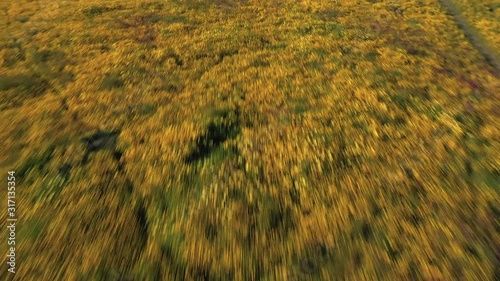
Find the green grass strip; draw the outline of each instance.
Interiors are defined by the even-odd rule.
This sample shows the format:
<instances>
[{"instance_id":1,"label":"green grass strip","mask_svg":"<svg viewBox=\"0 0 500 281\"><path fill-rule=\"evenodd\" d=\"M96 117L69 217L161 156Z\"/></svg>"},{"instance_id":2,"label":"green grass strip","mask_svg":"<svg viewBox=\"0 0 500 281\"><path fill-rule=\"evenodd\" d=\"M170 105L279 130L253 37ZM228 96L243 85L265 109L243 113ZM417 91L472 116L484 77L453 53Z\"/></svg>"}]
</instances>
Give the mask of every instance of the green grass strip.
<instances>
[{"instance_id":1,"label":"green grass strip","mask_svg":"<svg viewBox=\"0 0 500 281\"><path fill-rule=\"evenodd\" d=\"M451 0L438 0L445 8L449 14L453 15L454 19L457 24L463 31L465 35L472 44L481 54L485 58L488 63L498 71L500 71L500 61L499 57L497 53L481 35L479 31L471 25L469 23L466 18L461 15L460 11L460 7Z\"/></svg>"}]
</instances>

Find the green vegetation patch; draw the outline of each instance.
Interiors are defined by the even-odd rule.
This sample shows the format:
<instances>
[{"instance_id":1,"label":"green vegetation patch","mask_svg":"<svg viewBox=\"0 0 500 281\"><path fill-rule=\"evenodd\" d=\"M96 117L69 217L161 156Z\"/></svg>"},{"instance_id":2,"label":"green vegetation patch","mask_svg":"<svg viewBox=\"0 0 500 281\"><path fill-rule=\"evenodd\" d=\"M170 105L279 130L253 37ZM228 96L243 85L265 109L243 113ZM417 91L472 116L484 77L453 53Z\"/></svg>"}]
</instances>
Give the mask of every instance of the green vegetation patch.
<instances>
[{"instance_id":1,"label":"green vegetation patch","mask_svg":"<svg viewBox=\"0 0 500 281\"><path fill-rule=\"evenodd\" d=\"M279 199L270 196L266 196L258 203L257 214L257 229L262 232L278 232L281 238L286 236L290 230L295 227L295 225L293 217L292 208L283 204Z\"/></svg>"},{"instance_id":2,"label":"green vegetation patch","mask_svg":"<svg viewBox=\"0 0 500 281\"><path fill-rule=\"evenodd\" d=\"M24 16L22 17L18 17L16 20L21 23L27 23L25 22L29 21L29 17Z\"/></svg>"},{"instance_id":3,"label":"green vegetation patch","mask_svg":"<svg viewBox=\"0 0 500 281\"><path fill-rule=\"evenodd\" d=\"M366 53L364 56L366 60L372 62L376 61L379 56L380 56L378 52L374 51L369 51L371 52Z\"/></svg>"},{"instance_id":4,"label":"green vegetation patch","mask_svg":"<svg viewBox=\"0 0 500 281\"><path fill-rule=\"evenodd\" d=\"M32 60L33 63L37 64L52 63L56 63L60 64L64 61L66 60L66 56L65 52L57 50L44 49L44 50L37 51L33 53Z\"/></svg>"},{"instance_id":5,"label":"green vegetation patch","mask_svg":"<svg viewBox=\"0 0 500 281\"><path fill-rule=\"evenodd\" d=\"M172 49L167 49L169 50L164 51L163 55L160 58L158 62L159 65L163 65L163 64L167 59L172 58L174 59L176 65L179 66L179 67L184 65L184 62L181 57L176 51Z\"/></svg>"},{"instance_id":6,"label":"green vegetation patch","mask_svg":"<svg viewBox=\"0 0 500 281\"><path fill-rule=\"evenodd\" d=\"M325 22L318 27L320 35L327 36L331 37L335 39L340 39L344 37L345 35L345 28L341 25L337 23Z\"/></svg>"},{"instance_id":7,"label":"green vegetation patch","mask_svg":"<svg viewBox=\"0 0 500 281\"><path fill-rule=\"evenodd\" d=\"M151 103L141 103L135 107L135 110L138 115L147 117L151 116L155 114L157 110L157 106Z\"/></svg>"},{"instance_id":8,"label":"green vegetation patch","mask_svg":"<svg viewBox=\"0 0 500 281\"><path fill-rule=\"evenodd\" d=\"M207 157L213 152L224 153L225 151L218 150L219 146L228 139L234 139L239 134L241 130L238 119L239 115L237 112L226 110L218 110L214 112L215 118L208 124L206 132L197 138L195 148L185 158L185 163L192 163Z\"/></svg>"},{"instance_id":9,"label":"green vegetation patch","mask_svg":"<svg viewBox=\"0 0 500 281\"><path fill-rule=\"evenodd\" d=\"M66 175L58 175L54 177L48 177L43 180L39 185L36 191L34 199L36 203L37 202L45 201L47 200L53 204L66 185L68 181L69 177Z\"/></svg>"},{"instance_id":10,"label":"green vegetation patch","mask_svg":"<svg viewBox=\"0 0 500 281\"><path fill-rule=\"evenodd\" d=\"M20 232L20 236L29 240L32 242L34 241L44 233L48 226L47 221L39 217L33 217L29 219L21 226L21 227L19 231Z\"/></svg>"},{"instance_id":11,"label":"green vegetation patch","mask_svg":"<svg viewBox=\"0 0 500 281\"><path fill-rule=\"evenodd\" d=\"M19 75L5 76L0 76L0 91L4 91L13 90L13 93L2 93L3 97L2 102L0 102L0 108L16 107L21 105L25 100L42 96L44 94L51 88L49 81L43 78L37 74L17 74Z\"/></svg>"},{"instance_id":12,"label":"green vegetation patch","mask_svg":"<svg viewBox=\"0 0 500 281\"><path fill-rule=\"evenodd\" d=\"M136 278L139 280L162 280L162 268L160 263L161 262L157 261L146 260L141 262L137 262L133 272L135 272L134 276L132 276L130 280L136 280ZM121 280L127 280L125 279L118 279Z\"/></svg>"},{"instance_id":13,"label":"green vegetation patch","mask_svg":"<svg viewBox=\"0 0 500 281\"><path fill-rule=\"evenodd\" d=\"M83 10L83 14L88 17L91 18L95 18L93 17L99 16L107 12L109 12L122 9L123 7L120 5L113 7L101 6L95 5Z\"/></svg>"},{"instance_id":14,"label":"green vegetation patch","mask_svg":"<svg viewBox=\"0 0 500 281\"><path fill-rule=\"evenodd\" d=\"M36 67L38 74L43 78L52 81L54 81L60 85L63 86L70 82L74 81L74 75L71 71L66 71L65 68L68 63L67 56L65 52L58 50L46 49L36 51L32 54L31 61Z\"/></svg>"},{"instance_id":15,"label":"green vegetation patch","mask_svg":"<svg viewBox=\"0 0 500 281\"><path fill-rule=\"evenodd\" d=\"M22 164L16 169L16 174L21 180L19 181L24 181L29 175L30 171L46 172L48 168L48 164L51 160L56 147L56 145L49 145L47 148L30 157Z\"/></svg>"},{"instance_id":16,"label":"green vegetation patch","mask_svg":"<svg viewBox=\"0 0 500 281\"><path fill-rule=\"evenodd\" d=\"M295 100L294 105L294 113L298 115L301 115L307 112L310 108L308 100L305 98L299 98Z\"/></svg>"},{"instance_id":17,"label":"green vegetation patch","mask_svg":"<svg viewBox=\"0 0 500 281\"><path fill-rule=\"evenodd\" d=\"M25 59L25 52L20 48L10 48L4 53L3 60L4 58L3 66L7 67L11 67L15 65L20 61L24 61Z\"/></svg>"},{"instance_id":18,"label":"green vegetation patch","mask_svg":"<svg viewBox=\"0 0 500 281\"><path fill-rule=\"evenodd\" d=\"M104 90L110 90L118 88L122 88L124 85L124 81L122 78L121 74L118 72L109 72L111 73L106 73L102 80L101 85L101 89Z\"/></svg>"},{"instance_id":19,"label":"green vegetation patch","mask_svg":"<svg viewBox=\"0 0 500 281\"><path fill-rule=\"evenodd\" d=\"M335 275L341 279L340 277L344 270L342 268L348 259L344 256L342 260L338 260L340 253L335 252L336 249L332 249L321 243L316 243L307 245L304 252L301 254L294 254L293 260L294 264L294 275L301 280L312 280L321 279L320 274L322 270L332 269L335 273Z\"/></svg>"},{"instance_id":20,"label":"green vegetation patch","mask_svg":"<svg viewBox=\"0 0 500 281\"><path fill-rule=\"evenodd\" d=\"M173 269L171 273L174 276L182 279L185 275L187 265L181 255L183 240L184 242L185 236L183 233L175 232L172 231L166 235L161 243L161 251L164 257L166 263L168 263L168 268Z\"/></svg>"},{"instance_id":21,"label":"green vegetation patch","mask_svg":"<svg viewBox=\"0 0 500 281\"><path fill-rule=\"evenodd\" d=\"M170 16L162 17L158 17L158 21L163 21L169 23L188 23L188 18L184 16L176 15L168 15Z\"/></svg>"}]
</instances>

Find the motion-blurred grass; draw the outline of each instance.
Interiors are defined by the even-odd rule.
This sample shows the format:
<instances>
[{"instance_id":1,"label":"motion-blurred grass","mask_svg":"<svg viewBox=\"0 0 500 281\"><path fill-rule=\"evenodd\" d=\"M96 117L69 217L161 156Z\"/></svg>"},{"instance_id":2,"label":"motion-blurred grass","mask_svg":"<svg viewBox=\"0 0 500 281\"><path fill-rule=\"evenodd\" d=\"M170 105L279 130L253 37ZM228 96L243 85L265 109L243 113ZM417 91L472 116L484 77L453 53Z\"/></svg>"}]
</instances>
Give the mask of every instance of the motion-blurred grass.
<instances>
[{"instance_id":1,"label":"motion-blurred grass","mask_svg":"<svg viewBox=\"0 0 500 281\"><path fill-rule=\"evenodd\" d=\"M18 223L17 242L18 267L14 280L492 280L499 279L499 135L499 74L486 60L437 0L383 1L248 0L136 1L71 1L24 0L1 2L0 33L0 163L2 174L16 170ZM462 16L477 29L484 41L496 48L498 18L494 2L460 1ZM493 15L476 5L493 8ZM3 270L0 279L13 279Z\"/></svg>"}]
</instances>

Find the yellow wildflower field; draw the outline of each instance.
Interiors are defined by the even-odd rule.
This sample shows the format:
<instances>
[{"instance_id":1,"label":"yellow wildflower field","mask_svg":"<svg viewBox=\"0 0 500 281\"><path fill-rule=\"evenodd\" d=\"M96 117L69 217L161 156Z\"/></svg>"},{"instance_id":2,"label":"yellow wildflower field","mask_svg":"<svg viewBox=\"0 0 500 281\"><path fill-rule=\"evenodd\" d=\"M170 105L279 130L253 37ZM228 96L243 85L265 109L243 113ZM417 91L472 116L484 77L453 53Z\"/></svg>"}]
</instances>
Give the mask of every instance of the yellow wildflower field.
<instances>
[{"instance_id":1,"label":"yellow wildflower field","mask_svg":"<svg viewBox=\"0 0 500 281\"><path fill-rule=\"evenodd\" d=\"M484 0L419 0L397 1L369 0L146 0L124 1L5 0L0 3L0 169L3 184L14 170L16 190L15 275L3 268L0 280L498 280L500 276L500 120L498 50L500 44L498 3ZM10 211L0 211L0 221L8 221ZM3 202L9 197L6 185L1 191ZM10 248L5 235L4 251Z\"/></svg>"}]
</instances>

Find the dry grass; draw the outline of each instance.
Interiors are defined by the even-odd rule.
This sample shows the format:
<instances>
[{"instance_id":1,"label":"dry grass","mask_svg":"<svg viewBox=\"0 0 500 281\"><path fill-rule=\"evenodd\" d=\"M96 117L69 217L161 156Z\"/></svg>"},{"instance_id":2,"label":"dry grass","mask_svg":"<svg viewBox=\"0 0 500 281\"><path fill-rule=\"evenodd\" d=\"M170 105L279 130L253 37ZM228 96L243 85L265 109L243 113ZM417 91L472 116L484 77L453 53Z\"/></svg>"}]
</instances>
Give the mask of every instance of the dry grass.
<instances>
[{"instance_id":1,"label":"dry grass","mask_svg":"<svg viewBox=\"0 0 500 281\"><path fill-rule=\"evenodd\" d=\"M1 172L14 169L18 180L18 270L14 280L284 280L498 280L500 242L499 223L499 82L496 73L436 0L384 1L221 1L71 1L2 1L0 23L0 108ZM482 38L495 49L496 20L489 16L489 25L480 20L482 11L471 7L478 1L461 1L464 18L481 33Z\"/></svg>"}]
</instances>

